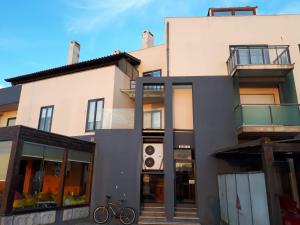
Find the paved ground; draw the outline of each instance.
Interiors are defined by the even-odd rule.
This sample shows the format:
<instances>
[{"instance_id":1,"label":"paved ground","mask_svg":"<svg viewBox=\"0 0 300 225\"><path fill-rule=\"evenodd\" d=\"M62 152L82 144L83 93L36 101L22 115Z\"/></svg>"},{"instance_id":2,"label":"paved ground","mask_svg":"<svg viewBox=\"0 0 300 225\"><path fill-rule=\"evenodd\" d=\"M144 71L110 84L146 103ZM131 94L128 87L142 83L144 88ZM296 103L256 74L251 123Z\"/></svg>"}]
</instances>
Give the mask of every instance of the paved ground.
<instances>
[{"instance_id":1,"label":"paved ground","mask_svg":"<svg viewBox=\"0 0 300 225\"><path fill-rule=\"evenodd\" d=\"M58 224L56 225L99 225L95 223L91 220L83 219L85 220L73 220L71 221ZM119 221L114 219L111 221L109 221L111 222L106 224L113 225L121 225L123 224Z\"/></svg>"}]
</instances>

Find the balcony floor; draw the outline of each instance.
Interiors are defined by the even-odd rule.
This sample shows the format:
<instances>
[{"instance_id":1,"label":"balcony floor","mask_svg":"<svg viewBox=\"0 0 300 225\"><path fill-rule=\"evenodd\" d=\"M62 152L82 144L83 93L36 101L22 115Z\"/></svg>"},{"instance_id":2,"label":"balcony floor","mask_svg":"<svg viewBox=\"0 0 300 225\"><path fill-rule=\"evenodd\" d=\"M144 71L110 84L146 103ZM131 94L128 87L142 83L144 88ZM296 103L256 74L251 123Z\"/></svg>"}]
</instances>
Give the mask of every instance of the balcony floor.
<instances>
[{"instance_id":1,"label":"balcony floor","mask_svg":"<svg viewBox=\"0 0 300 225\"><path fill-rule=\"evenodd\" d=\"M237 65L231 73L231 76L236 75L240 77L282 77L286 75L292 70L294 69L294 64L250 64L248 65Z\"/></svg>"},{"instance_id":2,"label":"balcony floor","mask_svg":"<svg viewBox=\"0 0 300 225\"><path fill-rule=\"evenodd\" d=\"M289 126L269 125L243 125L237 129L237 133L240 139L241 138L255 138L264 137L285 138L291 138L299 134L300 134L300 126Z\"/></svg>"}]
</instances>

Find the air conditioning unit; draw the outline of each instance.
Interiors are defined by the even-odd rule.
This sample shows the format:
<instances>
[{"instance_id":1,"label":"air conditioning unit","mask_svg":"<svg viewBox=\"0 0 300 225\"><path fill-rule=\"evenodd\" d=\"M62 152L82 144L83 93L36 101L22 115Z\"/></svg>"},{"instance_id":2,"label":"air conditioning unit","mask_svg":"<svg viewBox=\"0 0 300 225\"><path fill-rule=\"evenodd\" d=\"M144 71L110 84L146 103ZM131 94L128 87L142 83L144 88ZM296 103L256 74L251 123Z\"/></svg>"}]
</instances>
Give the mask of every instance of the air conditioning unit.
<instances>
[{"instance_id":1,"label":"air conditioning unit","mask_svg":"<svg viewBox=\"0 0 300 225\"><path fill-rule=\"evenodd\" d=\"M144 143L143 146L143 170L163 170L163 143Z\"/></svg>"}]
</instances>

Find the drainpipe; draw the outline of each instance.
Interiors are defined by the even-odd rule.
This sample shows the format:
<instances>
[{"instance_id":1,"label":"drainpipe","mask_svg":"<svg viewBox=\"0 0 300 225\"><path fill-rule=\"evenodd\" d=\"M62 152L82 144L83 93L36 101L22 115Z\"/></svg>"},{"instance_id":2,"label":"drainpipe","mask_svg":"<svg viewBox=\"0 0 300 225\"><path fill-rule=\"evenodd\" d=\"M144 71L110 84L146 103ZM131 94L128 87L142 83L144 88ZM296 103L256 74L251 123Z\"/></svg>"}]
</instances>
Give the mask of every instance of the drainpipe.
<instances>
[{"instance_id":1,"label":"drainpipe","mask_svg":"<svg viewBox=\"0 0 300 225\"><path fill-rule=\"evenodd\" d=\"M169 25L170 27L169 22L167 22L166 25L166 48L167 64L167 77L169 77Z\"/></svg>"}]
</instances>

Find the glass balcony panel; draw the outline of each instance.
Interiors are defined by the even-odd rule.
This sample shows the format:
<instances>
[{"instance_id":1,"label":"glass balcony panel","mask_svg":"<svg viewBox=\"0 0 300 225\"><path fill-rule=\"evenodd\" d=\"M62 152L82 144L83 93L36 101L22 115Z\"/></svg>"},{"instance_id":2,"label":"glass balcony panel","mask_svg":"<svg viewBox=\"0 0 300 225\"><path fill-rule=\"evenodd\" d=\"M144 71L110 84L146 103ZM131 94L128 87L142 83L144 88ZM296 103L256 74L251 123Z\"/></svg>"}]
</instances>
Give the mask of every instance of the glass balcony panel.
<instances>
[{"instance_id":1,"label":"glass balcony panel","mask_svg":"<svg viewBox=\"0 0 300 225\"><path fill-rule=\"evenodd\" d=\"M300 126L300 120L299 107L296 105L273 105L275 106L271 106L272 118L274 126L275 125L294 126Z\"/></svg>"},{"instance_id":2,"label":"glass balcony panel","mask_svg":"<svg viewBox=\"0 0 300 225\"><path fill-rule=\"evenodd\" d=\"M236 127L239 127L243 125L247 125L252 126L250 125L262 126L266 125L269 126L273 125L274 126L300 126L300 116L299 105L240 105L235 108Z\"/></svg>"},{"instance_id":3,"label":"glass balcony panel","mask_svg":"<svg viewBox=\"0 0 300 225\"><path fill-rule=\"evenodd\" d=\"M267 125L271 124L271 118L269 106L259 105L244 105L242 106L243 124L248 125Z\"/></svg>"},{"instance_id":4,"label":"glass balcony panel","mask_svg":"<svg viewBox=\"0 0 300 225\"><path fill-rule=\"evenodd\" d=\"M103 122L102 126L98 129L133 129L134 127L134 108L116 108L114 109L104 109L103 112Z\"/></svg>"}]
</instances>

